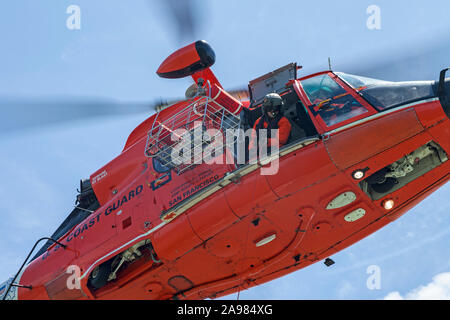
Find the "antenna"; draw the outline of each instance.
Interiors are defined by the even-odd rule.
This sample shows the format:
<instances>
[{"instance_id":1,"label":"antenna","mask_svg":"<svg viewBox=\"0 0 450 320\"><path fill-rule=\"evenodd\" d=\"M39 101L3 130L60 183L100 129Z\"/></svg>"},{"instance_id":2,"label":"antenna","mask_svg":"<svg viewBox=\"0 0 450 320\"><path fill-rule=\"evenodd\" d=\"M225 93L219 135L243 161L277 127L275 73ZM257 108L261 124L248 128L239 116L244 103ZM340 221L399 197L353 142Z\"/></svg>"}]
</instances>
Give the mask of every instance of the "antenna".
<instances>
[{"instance_id":1,"label":"antenna","mask_svg":"<svg viewBox=\"0 0 450 320\"><path fill-rule=\"evenodd\" d=\"M329 70L332 71L331 60L331 59L329 56L328 59Z\"/></svg>"}]
</instances>

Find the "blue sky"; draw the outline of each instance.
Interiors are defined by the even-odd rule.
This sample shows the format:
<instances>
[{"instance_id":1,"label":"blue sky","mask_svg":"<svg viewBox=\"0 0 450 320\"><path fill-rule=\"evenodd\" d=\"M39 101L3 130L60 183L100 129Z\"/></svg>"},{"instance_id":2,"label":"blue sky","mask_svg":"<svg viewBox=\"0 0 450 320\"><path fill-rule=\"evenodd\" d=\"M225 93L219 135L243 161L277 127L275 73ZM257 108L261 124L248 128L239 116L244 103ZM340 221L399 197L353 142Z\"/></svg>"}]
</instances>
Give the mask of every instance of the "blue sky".
<instances>
[{"instance_id":1,"label":"blue sky","mask_svg":"<svg viewBox=\"0 0 450 320\"><path fill-rule=\"evenodd\" d=\"M196 39L179 39L160 2L156 1L80 0L17 0L0 3L0 30L2 42L0 53L0 97L14 97L33 99L54 96L66 99L95 97L125 101L153 101L162 97L170 98L182 96L190 83L188 79L172 80L158 78L154 71L169 53L192 40L205 39L213 46L217 57L213 69L225 87L232 88L246 85L248 81L290 62L296 62L304 66L301 75L326 69L331 56L334 69L345 72L351 69L365 70L388 60L410 55L420 55L438 44L449 45L450 20L448 16L450 2L435 0L431 6L423 1L323 1L317 2L295 1L196 1L200 14ZM0 282L15 274L34 242L41 237L51 235L72 209L79 180L87 177L119 154L130 132L147 117L143 115L99 118L22 131L10 132L0 135L0 218ZM448 273L450 269L450 217L450 185L447 184L404 216L383 229L332 257L336 264L328 268L319 263L264 285L240 293L240 299L382 299L386 297L424 298L422 289L435 292L439 298L449 297ZM380 70L388 80L417 79L435 79L441 66L450 65L450 56L435 59L433 68L418 68L413 64L403 74ZM78 5L81 10L81 30L69 30L66 26L68 5ZM381 30L369 30L365 24L369 16L365 10L371 5L378 5L381 10ZM369 276L366 271L371 264L378 266L381 273L381 290L368 290L366 283Z\"/></svg>"}]
</instances>

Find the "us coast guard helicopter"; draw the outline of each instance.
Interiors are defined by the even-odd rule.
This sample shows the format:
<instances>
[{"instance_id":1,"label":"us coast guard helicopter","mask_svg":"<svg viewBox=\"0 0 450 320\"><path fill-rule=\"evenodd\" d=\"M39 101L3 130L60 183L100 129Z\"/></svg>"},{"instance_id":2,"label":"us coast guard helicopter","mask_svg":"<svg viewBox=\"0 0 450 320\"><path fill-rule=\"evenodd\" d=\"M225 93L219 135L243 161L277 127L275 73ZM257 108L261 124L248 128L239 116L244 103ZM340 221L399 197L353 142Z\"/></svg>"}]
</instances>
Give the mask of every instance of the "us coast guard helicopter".
<instances>
[{"instance_id":1,"label":"us coast guard helicopter","mask_svg":"<svg viewBox=\"0 0 450 320\"><path fill-rule=\"evenodd\" d=\"M81 182L77 206L54 233L31 259L32 251L16 275L0 287L0 295L5 299L193 299L216 298L262 284L320 261L331 264L330 256L380 229L404 214L448 181L450 169L450 79L444 77L448 69L442 70L438 81L393 82L377 80L328 70L299 78L297 63L291 63L249 82L248 89L240 92L226 92L210 68L215 60L215 53L206 41L197 41L174 52L159 67L157 75L167 78L192 77L195 83L186 93L186 99L161 108L132 131L120 155ZM261 104L267 93L277 93L283 100L282 112L291 124L292 130L287 144L281 147L276 158L270 155L257 161L242 164L235 162L237 138L224 144L215 157L229 156L225 162L175 163L171 155L177 144L170 138L179 128L193 134L199 126L222 134L228 129L250 129L261 115ZM260 170L270 166L274 160L279 161L278 173L263 176ZM68 285L74 273L68 271L73 265L78 271L74 287ZM193 146L191 157L205 149Z\"/></svg>"}]
</instances>

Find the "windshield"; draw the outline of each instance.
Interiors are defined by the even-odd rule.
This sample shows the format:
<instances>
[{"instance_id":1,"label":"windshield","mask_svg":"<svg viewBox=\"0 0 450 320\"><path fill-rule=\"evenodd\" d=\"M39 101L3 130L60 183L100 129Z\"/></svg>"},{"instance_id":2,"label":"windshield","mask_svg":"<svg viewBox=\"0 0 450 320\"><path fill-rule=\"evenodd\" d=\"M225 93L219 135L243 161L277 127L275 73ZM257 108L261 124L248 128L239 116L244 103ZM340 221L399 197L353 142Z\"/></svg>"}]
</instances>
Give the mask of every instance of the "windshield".
<instances>
[{"instance_id":1,"label":"windshield","mask_svg":"<svg viewBox=\"0 0 450 320\"><path fill-rule=\"evenodd\" d=\"M435 81L392 82L379 80L337 72L336 75L346 82L362 95L367 101L373 105L376 109L380 111L392 108L414 102L434 97L435 96L434 89Z\"/></svg>"},{"instance_id":2,"label":"windshield","mask_svg":"<svg viewBox=\"0 0 450 320\"><path fill-rule=\"evenodd\" d=\"M302 85L310 101L314 104L310 109L314 116L320 116L327 126L333 126L341 122L368 112L368 110L364 107L351 95L342 87L337 83L327 74L324 74L301 81Z\"/></svg>"},{"instance_id":3,"label":"windshield","mask_svg":"<svg viewBox=\"0 0 450 320\"><path fill-rule=\"evenodd\" d=\"M337 75L355 89L362 89L365 87L367 87L375 85L385 85L392 84L395 82L392 82L381 80L359 76L347 74L339 72L335 72L336 76Z\"/></svg>"}]
</instances>

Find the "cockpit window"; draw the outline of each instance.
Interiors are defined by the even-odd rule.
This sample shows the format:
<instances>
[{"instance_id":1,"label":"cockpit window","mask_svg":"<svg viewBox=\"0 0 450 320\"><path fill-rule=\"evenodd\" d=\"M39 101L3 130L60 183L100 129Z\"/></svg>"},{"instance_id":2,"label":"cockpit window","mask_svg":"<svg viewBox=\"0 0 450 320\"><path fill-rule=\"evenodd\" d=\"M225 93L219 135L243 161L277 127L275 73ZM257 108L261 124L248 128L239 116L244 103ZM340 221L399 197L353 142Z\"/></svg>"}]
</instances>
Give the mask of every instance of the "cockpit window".
<instances>
[{"instance_id":1,"label":"cockpit window","mask_svg":"<svg viewBox=\"0 0 450 320\"><path fill-rule=\"evenodd\" d=\"M360 90L366 87L372 86L375 85L381 85L392 84L393 82L364 77L360 76L352 75L339 72L335 72L336 76L337 75L355 89Z\"/></svg>"},{"instance_id":2,"label":"cockpit window","mask_svg":"<svg viewBox=\"0 0 450 320\"><path fill-rule=\"evenodd\" d=\"M394 82L385 81L341 73L336 73L340 78L346 82L362 95L367 101L379 111L381 111L414 102L434 97L435 95L433 88L435 82L431 81Z\"/></svg>"},{"instance_id":3,"label":"cockpit window","mask_svg":"<svg viewBox=\"0 0 450 320\"><path fill-rule=\"evenodd\" d=\"M319 115L328 127L333 126L341 122L368 112L368 110L357 101L353 96L337 83L336 83L327 73L301 81L302 85L309 99L313 105L310 109L314 116Z\"/></svg>"}]
</instances>

